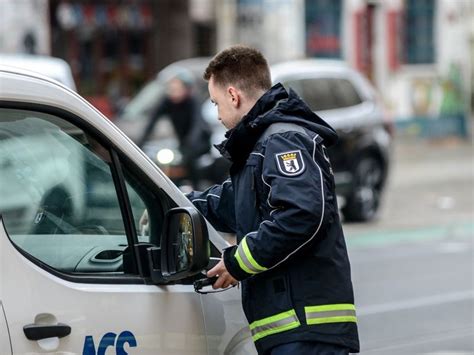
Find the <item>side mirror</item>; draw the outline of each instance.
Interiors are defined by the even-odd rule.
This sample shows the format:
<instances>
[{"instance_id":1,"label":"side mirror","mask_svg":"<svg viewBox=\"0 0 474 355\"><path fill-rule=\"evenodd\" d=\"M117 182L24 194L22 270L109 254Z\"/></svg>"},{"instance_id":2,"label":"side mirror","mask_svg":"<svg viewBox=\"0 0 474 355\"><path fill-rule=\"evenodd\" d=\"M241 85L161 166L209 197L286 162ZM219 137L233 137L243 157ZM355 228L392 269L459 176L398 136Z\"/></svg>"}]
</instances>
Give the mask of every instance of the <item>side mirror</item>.
<instances>
[{"instance_id":1,"label":"side mirror","mask_svg":"<svg viewBox=\"0 0 474 355\"><path fill-rule=\"evenodd\" d=\"M166 213L161 241L161 271L163 278L167 281L171 281L188 277L200 272L208 265L210 256L210 249L207 226L201 214L195 209L191 207L179 207L170 210Z\"/></svg>"}]
</instances>

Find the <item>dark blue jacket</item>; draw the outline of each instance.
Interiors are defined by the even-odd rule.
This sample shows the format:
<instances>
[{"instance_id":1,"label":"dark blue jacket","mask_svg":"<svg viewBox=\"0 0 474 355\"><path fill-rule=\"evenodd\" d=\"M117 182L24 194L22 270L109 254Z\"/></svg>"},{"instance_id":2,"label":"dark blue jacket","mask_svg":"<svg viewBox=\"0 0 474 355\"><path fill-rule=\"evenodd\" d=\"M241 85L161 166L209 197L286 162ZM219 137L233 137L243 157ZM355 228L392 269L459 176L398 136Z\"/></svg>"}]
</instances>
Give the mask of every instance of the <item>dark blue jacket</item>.
<instances>
[{"instance_id":1,"label":"dark blue jacket","mask_svg":"<svg viewBox=\"0 0 474 355\"><path fill-rule=\"evenodd\" d=\"M316 341L337 344L358 353L359 345L350 268L344 237L338 213L333 174L325 149L337 140L336 132L311 110L293 91L288 92L278 83L260 98L252 109L235 128L227 132L225 141L217 147L233 164L230 171L230 179L201 193L195 192L188 196L195 205L219 231L236 233L238 245L224 249L224 262L231 275L242 282L242 298L243 306L258 352L264 353L275 345L297 341ZM267 134L267 130L273 123L295 123L299 129Z\"/></svg>"}]
</instances>

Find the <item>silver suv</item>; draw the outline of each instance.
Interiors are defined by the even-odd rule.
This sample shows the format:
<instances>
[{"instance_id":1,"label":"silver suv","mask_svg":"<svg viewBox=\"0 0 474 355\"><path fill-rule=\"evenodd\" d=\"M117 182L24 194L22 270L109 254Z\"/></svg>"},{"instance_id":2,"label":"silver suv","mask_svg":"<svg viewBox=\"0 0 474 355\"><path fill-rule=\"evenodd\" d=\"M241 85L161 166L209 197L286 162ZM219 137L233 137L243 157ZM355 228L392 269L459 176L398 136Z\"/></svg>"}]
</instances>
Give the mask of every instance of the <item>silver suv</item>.
<instances>
[{"instance_id":1,"label":"silver suv","mask_svg":"<svg viewBox=\"0 0 474 355\"><path fill-rule=\"evenodd\" d=\"M385 118L383 106L371 84L359 73L340 61L328 60L303 60L283 63L271 67L273 83L281 82L286 88L290 87L298 93L306 103L336 130L339 136L338 143L332 147L328 151L335 175L336 189L339 196L343 198L342 209L345 220L356 221L367 221L372 219L378 210L389 167L392 132L392 124Z\"/></svg>"},{"instance_id":2,"label":"silver suv","mask_svg":"<svg viewBox=\"0 0 474 355\"><path fill-rule=\"evenodd\" d=\"M371 84L359 73L340 61L330 60L310 59L276 64L271 66L272 82L281 82L287 89L291 87L320 116L337 130L339 137L339 142L328 151L335 175L337 193L341 200L342 211L346 221L368 221L374 218L378 209L389 167L392 124L385 119L383 106ZM138 126L144 126L142 121L151 110L144 104L140 106L140 100L149 104L152 88L156 95L153 99L157 105L164 83L161 79L172 69L183 67L194 73L197 82L196 89L199 97L207 97L207 85L201 76L210 59L206 58L194 58L174 63L165 69L130 103L131 107L125 110L123 117L116 122L124 132L133 136ZM155 131L160 131L160 138L151 139L144 147L145 152L177 183L185 174L182 167L176 139L172 137L172 131L163 128L155 127ZM202 161L198 170L199 178L207 183L219 183L227 178L229 162L218 155L217 150L213 150ZM203 104L202 109L203 116L213 128L212 143L219 143L224 139L225 129L217 119L217 111L208 98ZM160 161L159 153L172 151L172 160Z\"/></svg>"}]
</instances>

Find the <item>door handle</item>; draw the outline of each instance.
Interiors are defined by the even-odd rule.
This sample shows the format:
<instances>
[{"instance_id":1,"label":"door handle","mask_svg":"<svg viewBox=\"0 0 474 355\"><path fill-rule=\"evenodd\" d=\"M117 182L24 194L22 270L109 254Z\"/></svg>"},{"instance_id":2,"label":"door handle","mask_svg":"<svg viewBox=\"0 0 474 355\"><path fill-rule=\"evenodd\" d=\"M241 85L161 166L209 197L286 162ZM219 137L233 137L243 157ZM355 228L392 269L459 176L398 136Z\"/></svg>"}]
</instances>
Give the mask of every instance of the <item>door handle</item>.
<instances>
[{"instance_id":1,"label":"door handle","mask_svg":"<svg viewBox=\"0 0 474 355\"><path fill-rule=\"evenodd\" d=\"M23 327L24 335L30 340L39 340L47 338L51 338L56 337L61 338L66 336L71 333L71 327L65 324L59 323L55 325L48 325L30 324Z\"/></svg>"}]
</instances>

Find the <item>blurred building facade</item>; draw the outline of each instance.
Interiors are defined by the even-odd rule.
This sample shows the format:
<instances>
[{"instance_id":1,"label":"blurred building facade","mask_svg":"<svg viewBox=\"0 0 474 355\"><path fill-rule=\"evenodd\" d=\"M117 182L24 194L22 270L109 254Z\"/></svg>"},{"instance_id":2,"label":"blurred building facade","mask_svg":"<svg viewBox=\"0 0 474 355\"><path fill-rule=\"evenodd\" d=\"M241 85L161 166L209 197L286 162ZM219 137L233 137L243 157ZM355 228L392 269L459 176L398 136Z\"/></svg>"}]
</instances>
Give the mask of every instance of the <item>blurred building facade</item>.
<instances>
[{"instance_id":1,"label":"blurred building facade","mask_svg":"<svg viewBox=\"0 0 474 355\"><path fill-rule=\"evenodd\" d=\"M2 14L0 24L0 52L51 55L65 59L71 66L79 93L86 97L109 117L113 115L111 104L117 102L120 98L132 96L162 68L173 61L198 55L208 55L216 51L214 2L205 0L158 0L0 0Z\"/></svg>"},{"instance_id":2,"label":"blurred building facade","mask_svg":"<svg viewBox=\"0 0 474 355\"><path fill-rule=\"evenodd\" d=\"M218 50L236 43L242 43L258 47L273 62L310 57L340 59L364 73L378 88L391 116L399 122L401 128L414 133L433 123L438 124L437 131L465 130L464 123L469 111L469 97L472 90L472 72L474 48L474 5L472 0L158 0L0 0L4 11L0 41L0 51L49 54L63 58L71 64L80 94L87 96L104 111L101 100L116 102L121 97L131 96L161 68L179 59L198 56L211 56Z\"/></svg>"},{"instance_id":3,"label":"blurred building facade","mask_svg":"<svg viewBox=\"0 0 474 355\"><path fill-rule=\"evenodd\" d=\"M119 1L101 0L50 0L51 48L52 54L66 59L72 66L79 90L103 111L111 111L109 103L116 103L123 97L129 97L135 93L163 67L173 61L194 56L201 53L215 51L212 28L214 22L200 14L193 2L166 0L155 1L149 0L123 0ZM105 112L110 117L113 112ZM197 13L195 21L193 13Z\"/></svg>"},{"instance_id":4,"label":"blurred building facade","mask_svg":"<svg viewBox=\"0 0 474 355\"><path fill-rule=\"evenodd\" d=\"M411 134L441 135L450 133L464 135L468 132L466 122L470 109L469 102L472 90L472 61L474 30L473 2L468 0L227 0L218 3L218 48L223 48L233 43L245 43L260 48L272 62L309 57L342 59L365 74L378 88L390 114L398 123L399 128Z\"/></svg>"},{"instance_id":5,"label":"blurred building facade","mask_svg":"<svg viewBox=\"0 0 474 355\"><path fill-rule=\"evenodd\" d=\"M48 0L32 0L28 1L8 0L0 0L0 52L9 53L25 53L46 55L50 55L50 37L49 14Z\"/></svg>"}]
</instances>

